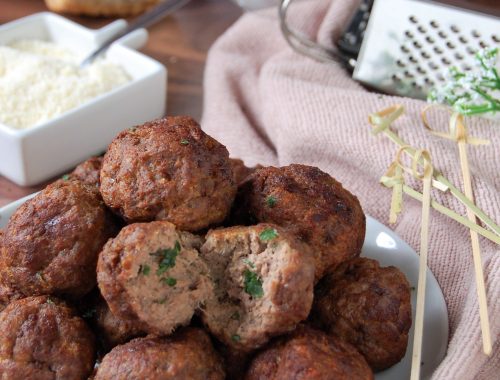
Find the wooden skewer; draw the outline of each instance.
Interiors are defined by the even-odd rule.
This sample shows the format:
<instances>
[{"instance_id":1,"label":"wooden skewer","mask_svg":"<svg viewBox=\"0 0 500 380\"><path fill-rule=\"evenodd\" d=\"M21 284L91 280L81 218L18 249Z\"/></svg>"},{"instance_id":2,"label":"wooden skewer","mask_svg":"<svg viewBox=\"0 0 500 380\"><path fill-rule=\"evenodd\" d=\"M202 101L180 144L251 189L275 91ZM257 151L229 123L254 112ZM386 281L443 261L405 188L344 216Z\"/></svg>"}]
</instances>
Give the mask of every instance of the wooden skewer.
<instances>
[{"instance_id":1,"label":"wooden skewer","mask_svg":"<svg viewBox=\"0 0 500 380\"><path fill-rule=\"evenodd\" d=\"M491 356L492 350L492 345L487 303L486 293L478 233L471 229L470 232L475 273L476 284L479 306L480 321L482 334L483 346L483 350L486 355ZM470 201L474 202L470 172L467 151L466 128L463 123L463 119L461 115L454 115L452 122L456 123L457 135L457 141L464 184L464 190L465 194ZM476 216L468 206L467 208L467 217L471 222L476 223Z\"/></svg>"},{"instance_id":2,"label":"wooden skewer","mask_svg":"<svg viewBox=\"0 0 500 380\"><path fill-rule=\"evenodd\" d=\"M430 154L424 150L417 150L413 156L412 171L414 176L422 179L423 183L422 215L421 230L421 241L419 265L415 325L414 334L410 380L419 380L420 376L422 348L424 321L425 304L426 282L427 269L429 221L430 217L432 179L433 171L431 163ZM423 158L424 168L422 174L418 173L417 165ZM401 148L398 154L398 161L400 162L400 155L406 148Z\"/></svg>"}]
</instances>

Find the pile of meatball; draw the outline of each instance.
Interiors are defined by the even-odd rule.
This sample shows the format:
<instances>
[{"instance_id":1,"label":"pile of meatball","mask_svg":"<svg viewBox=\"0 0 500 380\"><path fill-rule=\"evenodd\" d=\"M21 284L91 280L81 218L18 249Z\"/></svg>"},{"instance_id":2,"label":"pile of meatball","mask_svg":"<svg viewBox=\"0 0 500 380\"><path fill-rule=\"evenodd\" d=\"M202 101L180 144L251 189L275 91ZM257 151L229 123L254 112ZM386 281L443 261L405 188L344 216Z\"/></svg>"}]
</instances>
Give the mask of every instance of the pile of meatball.
<instances>
[{"instance_id":1,"label":"pile of meatball","mask_svg":"<svg viewBox=\"0 0 500 380\"><path fill-rule=\"evenodd\" d=\"M207 134L189 117L166 117L123 131L113 140L104 156L91 158L23 204L0 233L0 379L191 379L275 379L373 379L373 372L385 369L400 361L405 354L411 322L410 287L404 275L396 267L382 267L374 260L359 257L365 236L365 216L357 199L330 175L315 167L295 164L283 167L246 168L241 160L230 159L226 148Z\"/></svg>"}]
</instances>

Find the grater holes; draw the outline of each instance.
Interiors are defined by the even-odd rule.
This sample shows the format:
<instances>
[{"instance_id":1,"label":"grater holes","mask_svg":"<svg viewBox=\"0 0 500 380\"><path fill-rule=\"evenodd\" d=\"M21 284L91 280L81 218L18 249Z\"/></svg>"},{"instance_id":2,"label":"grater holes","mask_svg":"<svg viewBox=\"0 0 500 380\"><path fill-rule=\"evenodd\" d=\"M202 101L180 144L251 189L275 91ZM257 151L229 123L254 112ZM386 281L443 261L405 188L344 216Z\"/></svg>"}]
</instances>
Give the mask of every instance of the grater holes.
<instances>
[{"instance_id":1,"label":"grater holes","mask_svg":"<svg viewBox=\"0 0 500 380\"><path fill-rule=\"evenodd\" d=\"M477 30L473 30L472 29L471 34L474 38L480 38L481 36L481 35Z\"/></svg>"},{"instance_id":2,"label":"grater holes","mask_svg":"<svg viewBox=\"0 0 500 380\"><path fill-rule=\"evenodd\" d=\"M414 78L414 76L409 70L405 70L404 72L404 76L407 78Z\"/></svg>"},{"instance_id":3,"label":"grater holes","mask_svg":"<svg viewBox=\"0 0 500 380\"><path fill-rule=\"evenodd\" d=\"M406 64L402 61L398 59L396 62L397 66L401 67L402 68L406 67Z\"/></svg>"},{"instance_id":4,"label":"grater holes","mask_svg":"<svg viewBox=\"0 0 500 380\"><path fill-rule=\"evenodd\" d=\"M455 49L455 46L451 41L447 41L446 44L447 47L451 49Z\"/></svg>"},{"instance_id":5,"label":"grater holes","mask_svg":"<svg viewBox=\"0 0 500 380\"><path fill-rule=\"evenodd\" d=\"M400 76L396 74L393 74L391 77L391 79L395 82L400 82L402 80Z\"/></svg>"},{"instance_id":6,"label":"grater holes","mask_svg":"<svg viewBox=\"0 0 500 380\"><path fill-rule=\"evenodd\" d=\"M419 62L418 61L413 55L411 56L409 56L409 58L410 62L415 63Z\"/></svg>"},{"instance_id":7,"label":"grater holes","mask_svg":"<svg viewBox=\"0 0 500 380\"><path fill-rule=\"evenodd\" d=\"M405 32L406 37L411 38L409 39L413 39L414 37L413 33L411 31L407 30Z\"/></svg>"},{"instance_id":8,"label":"grater holes","mask_svg":"<svg viewBox=\"0 0 500 380\"><path fill-rule=\"evenodd\" d=\"M443 74L441 73L440 72L437 76L438 81L443 82L446 80Z\"/></svg>"},{"instance_id":9,"label":"grater holes","mask_svg":"<svg viewBox=\"0 0 500 380\"><path fill-rule=\"evenodd\" d=\"M441 62L446 65L450 65L451 63L451 62L448 58L444 57L441 59Z\"/></svg>"},{"instance_id":10,"label":"grater holes","mask_svg":"<svg viewBox=\"0 0 500 380\"><path fill-rule=\"evenodd\" d=\"M419 25L417 29L420 33L424 34L428 31L421 25Z\"/></svg>"},{"instance_id":11,"label":"grater holes","mask_svg":"<svg viewBox=\"0 0 500 380\"><path fill-rule=\"evenodd\" d=\"M466 52L471 55L474 55L476 52L476 50L470 46L467 46L466 48Z\"/></svg>"},{"instance_id":12,"label":"grater holes","mask_svg":"<svg viewBox=\"0 0 500 380\"><path fill-rule=\"evenodd\" d=\"M427 36L426 39L427 42L431 44L433 44L435 41L433 37L429 36Z\"/></svg>"},{"instance_id":13,"label":"grater holes","mask_svg":"<svg viewBox=\"0 0 500 380\"><path fill-rule=\"evenodd\" d=\"M471 66L467 65L469 64L464 64L460 67L465 71L470 71L472 69Z\"/></svg>"},{"instance_id":14,"label":"grater holes","mask_svg":"<svg viewBox=\"0 0 500 380\"><path fill-rule=\"evenodd\" d=\"M428 77L425 77L424 81L428 86L432 86L436 83L433 80Z\"/></svg>"},{"instance_id":15,"label":"grater holes","mask_svg":"<svg viewBox=\"0 0 500 380\"><path fill-rule=\"evenodd\" d=\"M431 20L430 23L429 23L431 27L435 29L439 28L439 25L437 21L433 20Z\"/></svg>"},{"instance_id":16,"label":"grater holes","mask_svg":"<svg viewBox=\"0 0 500 380\"><path fill-rule=\"evenodd\" d=\"M409 53L410 51L410 50L407 46L403 45L400 46L400 47L403 52L405 53Z\"/></svg>"},{"instance_id":17,"label":"grater holes","mask_svg":"<svg viewBox=\"0 0 500 380\"><path fill-rule=\"evenodd\" d=\"M491 38L494 42L499 43L500 43L500 37L496 35L492 35Z\"/></svg>"},{"instance_id":18,"label":"grater holes","mask_svg":"<svg viewBox=\"0 0 500 380\"><path fill-rule=\"evenodd\" d=\"M439 46L435 46L433 49L435 53L440 54L444 53L443 52L443 51Z\"/></svg>"},{"instance_id":19,"label":"grater holes","mask_svg":"<svg viewBox=\"0 0 500 380\"><path fill-rule=\"evenodd\" d=\"M431 63L430 61L428 65L432 70L436 70L438 69L438 65L435 63L431 61Z\"/></svg>"},{"instance_id":20,"label":"grater holes","mask_svg":"<svg viewBox=\"0 0 500 380\"><path fill-rule=\"evenodd\" d=\"M464 36L459 36L459 40L460 42L466 44L464 43L468 43L468 41L466 37Z\"/></svg>"},{"instance_id":21,"label":"grater holes","mask_svg":"<svg viewBox=\"0 0 500 380\"><path fill-rule=\"evenodd\" d=\"M459 33L460 31L460 29L455 25L451 25L450 28L451 31L455 33Z\"/></svg>"},{"instance_id":22,"label":"grater holes","mask_svg":"<svg viewBox=\"0 0 500 380\"><path fill-rule=\"evenodd\" d=\"M458 52L454 54L454 57L458 60L463 60L464 56L460 53L459 54Z\"/></svg>"},{"instance_id":23,"label":"grater holes","mask_svg":"<svg viewBox=\"0 0 500 380\"><path fill-rule=\"evenodd\" d=\"M418 49L421 49L422 47L421 43L415 40L414 42L413 40L413 46Z\"/></svg>"},{"instance_id":24,"label":"grater holes","mask_svg":"<svg viewBox=\"0 0 500 380\"><path fill-rule=\"evenodd\" d=\"M408 19L409 19L409 21L415 24L418 23L418 18L417 20L416 16L412 15L410 15Z\"/></svg>"},{"instance_id":25,"label":"grater holes","mask_svg":"<svg viewBox=\"0 0 500 380\"><path fill-rule=\"evenodd\" d=\"M444 38L442 39L446 39L448 37L446 33L444 31L440 30L438 33L439 37Z\"/></svg>"},{"instance_id":26,"label":"grater holes","mask_svg":"<svg viewBox=\"0 0 500 380\"><path fill-rule=\"evenodd\" d=\"M430 54L425 51L423 51L422 50L421 55L424 59L430 59L431 55L430 57Z\"/></svg>"},{"instance_id":27,"label":"grater holes","mask_svg":"<svg viewBox=\"0 0 500 380\"><path fill-rule=\"evenodd\" d=\"M487 48L489 45L483 41L480 41L479 44L481 47L482 48Z\"/></svg>"},{"instance_id":28,"label":"grater holes","mask_svg":"<svg viewBox=\"0 0 500 380\"><path fill-rule=\"evenodd\" d=\"M425 69L420 66L416 66L418 67L416 69L419 74L425 74L428 72Z\"/></svg>"}]
</instances>

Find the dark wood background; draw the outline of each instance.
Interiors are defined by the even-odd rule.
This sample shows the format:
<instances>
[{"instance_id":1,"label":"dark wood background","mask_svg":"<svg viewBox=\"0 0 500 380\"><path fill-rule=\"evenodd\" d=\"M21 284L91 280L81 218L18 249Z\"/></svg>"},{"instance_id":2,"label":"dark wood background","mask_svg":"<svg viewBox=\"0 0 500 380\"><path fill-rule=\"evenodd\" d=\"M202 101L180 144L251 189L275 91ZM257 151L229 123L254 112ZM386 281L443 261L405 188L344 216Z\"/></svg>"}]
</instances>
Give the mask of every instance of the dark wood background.
<instances>
[{"instance_id":1,"label":"dark wood background","mask_svg":"<svg viewBox=\"0 0 500 380\"><path fill-rule=\"evenodd\" d=\"M242 11L229 0L192 0L189 4L158 24L150 28L150 38L143 52L166 65L169 71L167 106L168 114L187 114L199 119L201 115L203 98L202 90L203 72L207 51L217 37L221 34L241 15ZM0 0L0 24L38 12L47 10L42 0ZM10 202L40 189L43 185L34 187L24 188L18 186L0 176L0 207ZM500 16L500 0L440 0L441 2L483 11ZM69 17L77 22L93 28L101 27L113 20L104 18L99 19L84 17Z\"/></svg>"}]
</instances>

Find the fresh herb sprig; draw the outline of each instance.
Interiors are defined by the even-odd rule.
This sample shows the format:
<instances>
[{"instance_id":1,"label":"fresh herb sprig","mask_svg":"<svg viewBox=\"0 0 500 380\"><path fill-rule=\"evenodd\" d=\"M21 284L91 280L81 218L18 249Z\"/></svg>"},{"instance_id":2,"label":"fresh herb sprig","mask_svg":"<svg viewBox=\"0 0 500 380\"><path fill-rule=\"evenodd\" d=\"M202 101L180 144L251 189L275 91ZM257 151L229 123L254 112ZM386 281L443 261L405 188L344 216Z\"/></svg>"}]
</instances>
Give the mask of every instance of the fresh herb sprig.
<instances>
[{"instance_id":1,"label":"fresh herb sprig","mask_svg":"<svg viewBox=\"0 0 500 380\"><path fill-rule=\"evenodd\" d=\"M181 246L179 242L180 241L176 241L174 247L165 249L160 249L155 252L149 254L152 256L159 257L160 259L158 266L157 275L160 276L166 272L169 269L174 267L176 263L176 259L181 250Z\"/></svg>"},{"instance_id":2,"label":"fresh herb sprig","mask_svg":"<svg viewBox=\"0 0 500 380\"><path fill-rule=\"evenodd\" d=\"M435 88L431 90L428 96L428 101L433 102L447 104L453 107L456 112L467 116L479 114L492 113L500 111L500 77L496 66L499 52L498 48L482 49L476 54L476 58L479 68L477 72L464 72L455 67L450 68L449 73L450 80L446 85L440 88Z\"/></svg>"}]
</instances>

